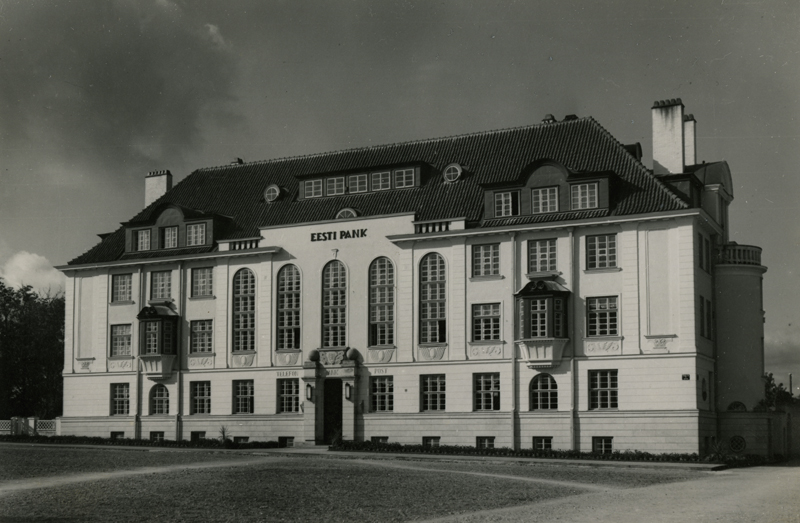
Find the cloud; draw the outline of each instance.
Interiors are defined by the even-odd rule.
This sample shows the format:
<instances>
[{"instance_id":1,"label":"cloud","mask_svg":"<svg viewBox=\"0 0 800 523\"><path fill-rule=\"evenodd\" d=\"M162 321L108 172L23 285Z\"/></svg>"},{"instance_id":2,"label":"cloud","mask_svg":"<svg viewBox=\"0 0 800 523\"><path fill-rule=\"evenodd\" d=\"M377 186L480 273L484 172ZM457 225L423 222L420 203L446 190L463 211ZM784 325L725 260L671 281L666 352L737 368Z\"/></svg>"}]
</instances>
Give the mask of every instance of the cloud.
<instances>
[{"instance_id":1,"label":"cloud","mask_svg":"<svg viewBox=\"0 0 800 523\"><path fill-rule=\"evenodd\" d=\"M60 271L56 270L48 260L43 256L25 251L20 251L10 257L0 269L0 275L8 286L16 288L26 285L30 285L41 294L47 294L48 292L52 295L64 289L65 277Z\"/></svg>"},{"instance_id":2,"label":"cloud","mask_svg":"<svg viewBox=\"0 0 800 523\"><path fill-rule=\"evenodd\" d=\"M213 42L218 46L224 48L228 46L228 45L222 36L219 29L216 25L210 24L204 24L208 31L208 34Z\"/></svg>"}]
</instances>

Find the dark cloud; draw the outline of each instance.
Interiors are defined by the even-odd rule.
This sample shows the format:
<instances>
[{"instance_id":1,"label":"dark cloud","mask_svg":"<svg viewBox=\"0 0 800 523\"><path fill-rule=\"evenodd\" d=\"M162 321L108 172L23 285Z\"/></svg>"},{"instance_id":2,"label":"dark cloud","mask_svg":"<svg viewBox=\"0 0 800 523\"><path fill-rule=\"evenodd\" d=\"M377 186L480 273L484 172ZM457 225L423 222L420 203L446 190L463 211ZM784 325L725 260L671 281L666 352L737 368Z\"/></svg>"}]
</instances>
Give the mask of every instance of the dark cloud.
<instances>
[{"instance_id":1,"label":"dark cloud","mask_svg":"<svg viewBox=\"0 0 800 523\"><path fill-rule=\"evenodd\" d=\"M172 2L161 0L150 2L22 2L6 5L2 12L4 31L0 69L0 141L10 148L35 143L36 154L84 168L93 164L98 170L124 172L126 165L161 165L165 158L174 159L201 145L203 121L236 118L226 110L226 103L232 101L231 88L236 69L231 50L214 22L194 19Z\"/></svg>"}]
</instances>

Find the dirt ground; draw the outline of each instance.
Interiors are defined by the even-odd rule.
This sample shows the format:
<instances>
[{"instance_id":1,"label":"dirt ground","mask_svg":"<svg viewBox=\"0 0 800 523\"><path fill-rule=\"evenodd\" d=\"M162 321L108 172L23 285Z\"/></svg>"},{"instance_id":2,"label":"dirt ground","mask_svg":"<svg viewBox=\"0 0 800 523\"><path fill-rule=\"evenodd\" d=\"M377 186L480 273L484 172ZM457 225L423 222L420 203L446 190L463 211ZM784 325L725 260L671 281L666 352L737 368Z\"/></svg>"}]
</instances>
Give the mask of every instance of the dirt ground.
<instances>
[{"instance_id":1,"label":"dirt ground","mask_svg":"<svg viewBox=\"0 0 800 523\"><path fill-rule=\"evenodd\" d=\"M713 472L684 469L634 468L557 463L479 462L461 459L400 459L379 455L358 456L263 453L249 455L220 452L175 452L108 449L1 446L0 451L0 522L47 521L423 521L501 521L636 522L653 521L800 522L800 461L784 466Z\"/></svg>"}]
</instances>

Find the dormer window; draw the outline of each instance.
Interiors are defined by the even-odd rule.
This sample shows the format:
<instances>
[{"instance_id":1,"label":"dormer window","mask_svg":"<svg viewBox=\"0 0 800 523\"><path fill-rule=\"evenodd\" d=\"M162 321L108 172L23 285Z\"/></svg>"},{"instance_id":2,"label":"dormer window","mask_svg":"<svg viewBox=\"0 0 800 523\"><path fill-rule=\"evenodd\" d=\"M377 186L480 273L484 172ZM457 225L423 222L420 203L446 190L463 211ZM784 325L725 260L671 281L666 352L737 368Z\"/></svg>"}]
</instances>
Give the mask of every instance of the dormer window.
<instances>
[{"instance_id":1,"label":"dormer window","mask_svg":"<svg viewBox=\"0 0 800 523\"><path fill-rule=\"evenodd\" d=\"M462 173L462 168L458 163L454 163L447 166L444 171L443 174L444 179L448 182L454 182L458 180Z\"/></svg>"},{"instance_id":2,"label":"dormer window","mask_svg":"<svg viewBox=\"0 0 800 523\"><path fill-rule=\"evenodd\" d=\"M309 180L305 182L304 187L304 194L305 198L322 197L322 182L321 178L316 180Z\"/></svg>"},{"instance_id":3,"label":"dormer window","mask_svg":"<svg viewBox=\"0 0 800 523\"><path fill-rule=\"evenodd\" d=\"M171 227L166 227L161 229L161 242L162 248L176 248L178 245L178 226L173 226Z\"/></svg>"},{"instance_id":4,"label":"dormer window","mask_svg":"<svg viewBox=\"0 0 800 523\"><path fill-rule=\"evenodd\" d=\"M387 190L391 189L391 173L387 171L388 172L376 172L371 174L372 182L372 190L375 191Z\"/></svg>"},{"instance_id":5,"label":"dormer window","mask_svg":"<svg viewBox=\"0 0 800 523\"><path fill-rule=\"evenodd\" d=\"M326 194L328 196L340 195L344 194L345 190L344 177L333 177L327 179Z\"/></svg>"},{"instance_id":6,"label":"dormer window","mask_svg":"<svg viewBox=\"0 0 800 523\"><path fill-rule=\"evenodd\" d=\"M336 219L350 219L355 218L357 217L357 213L354 209L350 208L346 208L339 211L336 216Z\"/></svg>"},{"instance_id":7,"label":"dormer window","mask_svg":"<svg viewBox=\"0 0 800 523\"><path fill-rule=\"evenodd\" d=\"M591 182L593 183L573 184L571 187L571 210L593 209L598 207L598 182Z\"/></svg>"},{"instance_id":8,"label":"dormer window","mask_svg":"<svg viewBox=\"0 0 800 523\"><path fill-rule=\"evenodd\" d=\"M271 202L275 201L279 197L281 192L280 187L274 184L270 184L265 190L264 195L266 202Z\"/></svg>"},{"instance_id":9,"label":"dormer window","mask_svg":"<svg viewBox=\"0 0 800 523\"><path fill-rule=\"evenodd\" d=\"M558 187L548 187L544 188L536 188L532 190L532 198L531 202L533 215L534 214L556 212L558 211Z\"/></svg>"},{"instance_id":10,"label":"dormer window","mask_svg":"<svg viewBox=\"0 0 800 523\"><path fill-rule=\"evenodd\" d=\"M495 193L495 217L506 217L519 215L519 192L515 191L509 191L505 192L499 192Z\"/></svg>"},{"instance_id":11,"label":"dormer window","mask_svg":"<svg viewBox=\"0 0 800 523\"><path fill-rule=\"evenodd\" d=\"M395 187L399 188L414 187L414 169L400 169L395 171Z\"/></svg>"},{"instance_id":12,"label":"dormer window","mask_svg":"<svg viewBox=\"0 0 800 523\"><path fill-rule=\"evenodd\" d=\"M187 232L186 241L186 246L199 246L205 244L206 224L201 222L200 224L193 224L187 225L186 232Z\"/></svg>"},{"instance_id":13,"label":"dormer window","mask_svg":"<svg viewBox=\"0 0 800 523\"><path fill-rule=\"evenodd\" d=\"M150 229L136 231L136 251L146 251L150 250Z\"/></svg>"},{"instance_id":14,"label":"dormer window","mask_svg":"<svg viewBox=\"0 0 800 523\"><path fill-rule=\"evenodd\" d=\"M358 174L356 175L350 175L348 178L348 187L350 193L358 193L367 192L368 189L367 184L367 174Z\"/></svg>"}]
</instances>

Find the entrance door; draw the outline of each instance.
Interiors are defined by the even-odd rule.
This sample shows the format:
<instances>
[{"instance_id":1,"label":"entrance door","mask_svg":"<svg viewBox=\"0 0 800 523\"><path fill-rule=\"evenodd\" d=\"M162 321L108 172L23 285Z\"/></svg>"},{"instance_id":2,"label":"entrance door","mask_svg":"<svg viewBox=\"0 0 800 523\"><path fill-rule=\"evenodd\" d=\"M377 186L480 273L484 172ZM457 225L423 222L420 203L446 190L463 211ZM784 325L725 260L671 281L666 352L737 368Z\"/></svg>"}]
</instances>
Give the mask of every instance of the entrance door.
<instances>
[{"instance_id":1,"label":"entrance door","mask_svg":"<svg viewBox=\"0 0 800 523\"><path fill-rule=\"evenodd\" d=\"M342 379L325 379L324 384L324 443L331 444L336 436L341 438L342 430Z\"/></svg>"}]
</instances>

